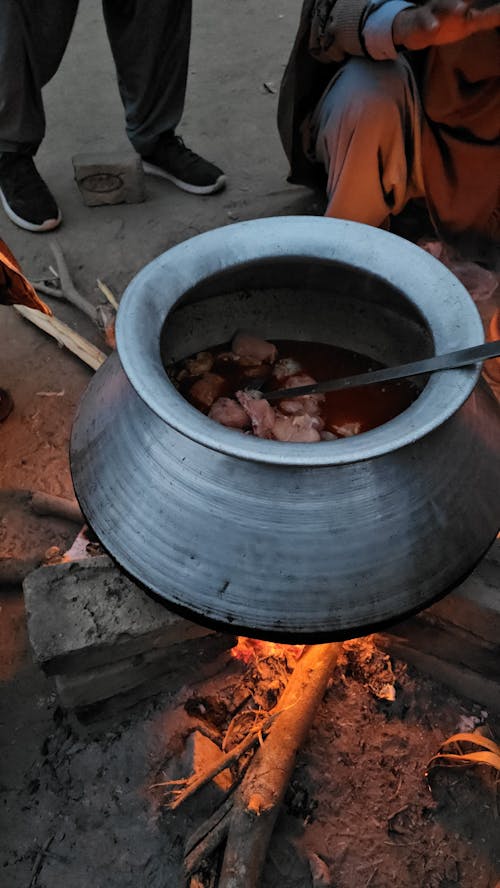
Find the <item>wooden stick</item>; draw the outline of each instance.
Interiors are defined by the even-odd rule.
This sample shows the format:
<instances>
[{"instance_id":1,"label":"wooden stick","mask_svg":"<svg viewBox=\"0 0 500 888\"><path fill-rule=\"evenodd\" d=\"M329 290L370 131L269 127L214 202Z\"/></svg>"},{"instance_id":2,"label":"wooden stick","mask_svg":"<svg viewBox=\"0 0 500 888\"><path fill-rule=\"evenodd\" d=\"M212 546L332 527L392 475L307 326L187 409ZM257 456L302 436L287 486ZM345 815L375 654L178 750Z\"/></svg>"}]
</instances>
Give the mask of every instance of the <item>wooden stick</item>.
<instances>
[{"instance_id":1,"label":"wooden stick","mask_svg":"<svg viewBox=\"0 0 500 888\"><path fill-rule=\"evenodd\" d=\"M98 318L95 307L91 302L81 295L74 285L69 272L62 249L57 241L55 239L49 244L56 261L61 290L64 297L89 317L94 323L98 324Z\"/></svg>"},{"instance_id":2,"label":"wooden stick","mask_svg":"<svg viewBox=\"0 0 500 888\"><path fill-rule=\"evenodd\" d=\"M214 813L186 842L184 864L185 872L187 877L192 876L200 869L204 860L208 860L213 853L224 841L227 835L229 827L229 822L233 801L230 796Z\"/></svg>"},{"instance_id":3,"label":"wooden stick","mask_svg":"<svg viewBox=\"0 0 500 888\"><path fill-rule=\"evenodd\" d=\"M27 488L6 488L2 491L4 495L11 498L24 506L30 507L36 514L43 515L47 515L71 521L83 526L86 522L75 497L69 498L56 496Z\"/></svg>"},{"instance_id":4,"label":"wooden stick","mask_svg":"<svg viewBox=\"0 0 500 888\"><path fill-rule=\"evenodd\" d=\"M85 524L85 519L76 500L72 500L35 491L31 494L31 500L30 505L34 512L40 515L52 516L73 522L80 525Z\"/></svg>"},{"instance_id":5,"label":"wooden stick","mask_svg":"<svg viewBox=\"0 0 500 888\"><path fill-rule=\"evenodd\" d=\"M26 319L55 339L73 353L94 370L98 369L106 359L106 355L91 343L54 316L47 316L36 310L20 305L15 305L14 309Z\"/></svg>"},{"instance_id":6,"label":"wooden stick","mask_svg":"<svg viewBox=\"0 0 500 888\"><path fill-rule=\"evenodd\" d=\"M219 849L217 853L211 857L210 861L205 861L200 871L190 877L188 885L186 888L217 888L217 874L220 868L221 849Z\"/></svg>"},{"instance_id":7,"label":"wooden stick","mask_svg":"<svg viewBox=\"0 0 500 888\"><path fill-rule=\"evenodd\" d=\"M111 305L117 311L119 306L115 296L109 287L103 282L99 279L97 279L97 285L100 290Z\"/></svg>"},{"instance_id":8,"label":"wooden stick","mask_svg":"<svg viewBox=\"0 0 500 888\"><path fill-rule=\"evenodd\" d=\"M282 714L272 727L265 742L258 750L234 798L225 853L218 888L259 888L261 874L269 841L294 765L297 751L304 741L322 698L342 647L339 642L306 647L278 704Z\"/></svg>"},{"instance_id":9,"label":"wooden stick","mask_svg":"<svg viewBox=\"0 0 500 888\"><path fill-rule=\"evenodd\" d=\"M152 784L149 788L164 787L170 787L173 797L169 802L168 806L173 810L177 808L188 798L239 758L254 745L258 743L262 734L268 730L280 712L275 712L257 727L252 730L243 740L228 752L220 755L211 767L200 773L196 773L184 780L169 781ZM176 790L172 788L177 784L182 785L180 789Z\"/></svg>"},{"instance_id":10,"label":"wooden stick","mask_svg":"<svg viewBox=\"0 0 500 888\"><path fill-rule=\"evenodd\" d=\"M63 300L64 296L60 288L51 286L46 284L42 281L37 282L33 282L36 291L41 294L48 295L56 299Z\"/></svg>"}]
</instances>

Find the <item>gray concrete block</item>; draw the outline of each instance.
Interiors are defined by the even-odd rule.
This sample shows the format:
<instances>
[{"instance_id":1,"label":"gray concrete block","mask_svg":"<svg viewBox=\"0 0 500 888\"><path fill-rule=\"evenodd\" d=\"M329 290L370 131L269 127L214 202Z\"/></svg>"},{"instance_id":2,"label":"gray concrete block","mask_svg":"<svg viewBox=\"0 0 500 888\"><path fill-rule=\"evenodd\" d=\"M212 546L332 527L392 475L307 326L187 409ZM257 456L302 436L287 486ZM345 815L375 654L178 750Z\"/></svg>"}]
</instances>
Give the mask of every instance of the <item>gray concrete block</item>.
<instances>
[{"instance_id":1,"label":"gray concrete block","mask_svg":"<svg viewBox=\"0 0 500 888\"><path fill-rule=\"evenodd\" d=\"M108 153L84 153L76 155L72 158L75 179L85 204L89 206L109 205L123 203L138 203L145 200L144 173L140 157L133 152Z\"/></svg>"},{"instance_id":2,"label":"gray concrete block","mask_svg":"<svg viewBox=\"0 0 500 888\"><path fill-rule=\"evenodd\" d=\"M419 614L420 619L441 624L454 626L491 644L498 644L500 640L500 540L498 537L492 546L470 576L450 594L439 602Z\"/></svg>"},{"instance_id":3,"label":"gray concrete block","mask_svg":"<svg viewBox=\"0 0 500 888\"><path fill-rule=\"evenodd\" d=\"M185 686L196 682L205 681L219 674L226 666L231 655L226 649L236 641L233 636L219 635L200 641L200 646L203 650L210 649L211 638L220 639L218 643L223 645L224 651L213 659L208 658L197 660L193 657L178 661L178 667L161 673L154 678L149 678L131 689L94 703L77 705L65 704L69 716L76 732L93 733L101 733L105 726L114 727L116 722L136 707L160 694L174 696ZM61 680L61 676L56 678L57 683Z\"/></svg>"},{"instance_id":4,"label":"gray concrete block","mask_svg":"<svg viewBox=\"0 0 500 888\"><path fill-rule=\"evenodd\" d=\"M193 623L170 611L158 601L152 598L124 574L107 555L42 567L29 574L23 585L27 612L29 636L35 660L48 674L73 674L140 654L212 634L211 630Z\"/></svg>"},{"instance_id":5,"label":"gray concrete block","mask_svg":"<svg viewBox=\"0 0 500 888\"><path fill-rule=\"evenodd\" d=\"M500 714L500 680L497 674L485 672L478 672L458 661L451 662L442 658L440 648L439 639L436 637L434 652L422 648L420 641L412 641L408 638L387 633L375 636L378 645L390 655L414 666L418 671L447 686L459 696L468 698L472 702L485 706L490 713ZM498 653L495 659L498 666ZM456 652L459 656L459 647Z\"/></svg>"},{"instance_id":6,"label":"gray concrete block","mask_svg":"<svg viewBox=\"0 0 500 888\"><path fill-rule=\"evenodd\" d=\"M491 679L497 682L500 696L500 638L497 644L491 644L483 640L478 641L464 631L448 625L431 625L414 618L400 623L391 628L387 634L423 652L440 658L444 661L458 664L467 667L480 674L488 675Z\"/></svg>"},{"instance_id":7,"label":"gray concrete block","mask_svg":"<svg viewBox=\"0 0 500 888\"><path fill-rule=\"evenodd\" d=\"M194 675L198 681L206 663L212 661L234 644L234 636L212 633L209 638L192 638L166 648L156 649L117 661L85 670L75 674L71 673L56 675L55 681L60 701L64 707L78 710L120 696L123 703L128 703L131 691L135 701L139 688L143 690L142 698L148 697L165 690L176 690L185 683L186 677ZM163 676L165 680L157 682Z\"/></svg>"},{"instance_id":8,"label":"gray concrete block","mask_svg":"<svg viewBox=\"0 0 500 888\"><path fill-rule=\"evenodd\" d=\"M424 673L440 681L457 693L485 706L492 712L500 713L500 540L497 539L471 575L449 595L414 618L395 625L387 632L377 636L380 645L389 653L411 664Z\"/></svg>"}]
</instances>

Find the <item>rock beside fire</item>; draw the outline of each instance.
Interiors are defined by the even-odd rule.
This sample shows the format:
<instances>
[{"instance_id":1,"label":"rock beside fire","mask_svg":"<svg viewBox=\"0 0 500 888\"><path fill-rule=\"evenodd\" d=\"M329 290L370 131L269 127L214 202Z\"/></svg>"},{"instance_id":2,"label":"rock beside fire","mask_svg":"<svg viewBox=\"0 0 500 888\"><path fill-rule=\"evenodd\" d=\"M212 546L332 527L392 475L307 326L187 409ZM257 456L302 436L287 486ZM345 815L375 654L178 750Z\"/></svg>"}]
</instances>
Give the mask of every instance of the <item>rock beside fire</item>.
<instances>
[{"instance_id":1,"label":"rock beside fire","mask_svg":"<svg viewBox=\"0 0 500 888\"><path fill-rule=\"evenodd\" d=\"M196 681L206 676L206 664L215 660L220 653L230 647L234 641L233 637L211 632L203 638L192 638L179 643L142 653L117 661L74 673L56 675L55 679L60 702L66 708L82 709L115 698L121 698L121 702L126 705L154 695L160 691L176 689L188 680Z\"/></svg>"},{"instance_id":2,"label":"rock beside fire","mask_svg":"<svg viewBox=\"0 0 500 888\"><path fill-rule=\"evenodd\" d=\"M169 610L149 595L120 570L107 555L41 567L28 575L23 586L27 612L29 635L35 660L47 674L73 674L157 649L163 649L183 641L208 635L211 630L188 621Z\"/></svg>"},{"instance_id":3,"label":"rock beside fire","mask_svg":"<svg viewBox=\"0 0 500 888\"><path fill-rule=\"evenodd\" d=\"M163 691L175 689L187 680L195 681L207 674L220 654L235 644L234 636L220 634L191 622L172 612L150 596L123 573L108 556L99 556L45 566L32 572L24 582L29 636L35 660L47 674L54 675L61 705L76 711L85 720L104 717Z\"/></svg>"}]
</instances>

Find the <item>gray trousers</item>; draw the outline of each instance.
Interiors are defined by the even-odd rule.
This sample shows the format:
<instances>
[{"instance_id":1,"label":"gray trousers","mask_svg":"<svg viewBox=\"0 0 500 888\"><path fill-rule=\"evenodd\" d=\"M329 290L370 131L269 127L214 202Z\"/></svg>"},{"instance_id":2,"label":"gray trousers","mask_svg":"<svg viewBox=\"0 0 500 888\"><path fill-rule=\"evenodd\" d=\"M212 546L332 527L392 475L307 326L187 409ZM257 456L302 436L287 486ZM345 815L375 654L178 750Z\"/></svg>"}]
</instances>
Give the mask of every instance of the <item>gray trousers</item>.
<instances>
[{"instance_id":1,"label":"gray trousers","mask_svg":"<svg viewBox=\"0 0 500 888\"><path fill-rule=\"evenodd\" d=\"M161 133L176 128L182 115L186 86L191 26L191 0L103 0L104 17L116 68L119 88L125 111L127 135L138 153L147 155L153 150ZM45 118L41 90L58 69L71 33L78 6L78 0L0 0L0 152L15 152L36 153L45 133Z\"/></svg>"},{"instance_id":2,"label":"gray trousers","mask_svg":"<svg viewBox=\"0 0 500 888\"><path fill-rule=\"evenodd\" d=\"M390 214L397 215L410 199L424 195L421 152L421 106L417 87L411 68L401 56L393 61L375 61L359 58L351 58L333 78L314 112L312 121L316 160L324 164L328 176L327 187L328 205L325 215L379 226L385 224Z\"/></svg>"}]
</instances>

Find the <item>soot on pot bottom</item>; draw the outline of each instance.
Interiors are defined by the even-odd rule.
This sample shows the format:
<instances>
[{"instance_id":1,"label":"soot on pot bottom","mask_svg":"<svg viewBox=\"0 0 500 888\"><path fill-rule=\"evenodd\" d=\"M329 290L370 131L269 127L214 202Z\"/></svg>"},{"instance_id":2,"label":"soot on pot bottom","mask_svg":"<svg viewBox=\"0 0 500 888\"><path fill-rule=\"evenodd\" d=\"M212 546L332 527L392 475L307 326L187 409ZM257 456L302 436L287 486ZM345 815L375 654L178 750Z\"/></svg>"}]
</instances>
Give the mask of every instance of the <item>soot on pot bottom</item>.
<instances>
[{"instance_id":1,"label":"soot on pot bottom","mask_svg":"<svg viewBox=\"0 0 500 888\"><path fill-rule=\"evenodd\" d=\"M178 390L192 405L219 423L241 433L287 442L315 442L353 436L370 430L392 419L408 407L420 392L409 380L399 380L362 388L313 394L276 401L273 407L265 397L268 392L354 375L381 368L383 364L365 355L326 343L275 339L272 343L248 333L237 333L231 341L197 353L168 367L168 375Z\"/></svg>"}]
</instances>

